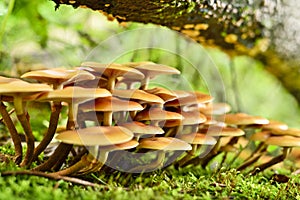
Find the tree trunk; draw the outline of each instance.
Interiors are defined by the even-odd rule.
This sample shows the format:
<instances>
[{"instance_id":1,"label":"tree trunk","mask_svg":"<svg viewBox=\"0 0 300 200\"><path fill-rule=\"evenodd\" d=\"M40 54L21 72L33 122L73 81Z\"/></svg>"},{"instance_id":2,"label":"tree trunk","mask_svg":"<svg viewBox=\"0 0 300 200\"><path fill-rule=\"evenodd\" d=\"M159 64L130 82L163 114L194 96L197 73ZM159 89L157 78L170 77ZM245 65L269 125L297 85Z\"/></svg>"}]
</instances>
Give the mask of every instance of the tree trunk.
<instances>
[{"instance_id":1,"label":"tree trunk","mask_svg":"<svg viewBox=\"0 0 300 200\"><path fill-rule=\"evenodd\" d=\"M53 0L56 4L57 9L61 3L71 5L75 8L84 7L103 12L110 20L115 19L121 22L130 22L151 23L161 25L180 32L184 34L205 46L216 47L220 48L232 56L237 55L248 55L257 59L264 63L268 71L275 75L290 92L300 103L300 81L299 76L300 60L297 55L300 55L300 23L298 23L300 6L297 4L297 0L269 0L251 0L245 1L233 0L136 0Z\"/></svg>"}]
</instances>

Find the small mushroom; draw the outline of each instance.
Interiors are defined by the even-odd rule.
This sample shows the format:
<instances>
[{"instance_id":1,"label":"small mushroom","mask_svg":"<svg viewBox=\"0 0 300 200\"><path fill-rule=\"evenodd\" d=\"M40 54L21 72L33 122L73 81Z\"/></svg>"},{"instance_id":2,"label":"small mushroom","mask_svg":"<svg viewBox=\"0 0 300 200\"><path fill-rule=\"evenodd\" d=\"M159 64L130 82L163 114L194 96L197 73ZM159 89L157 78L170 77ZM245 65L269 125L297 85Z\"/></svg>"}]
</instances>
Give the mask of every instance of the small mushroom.
<instances>
[{"instance_id":1,"label":"small mushroom","mask_svg":"<svg viewBox=\"0 0 300 200\"><path fill-rule=\"evenodd\" d=\"M153 88L145 90L147 92L151 94L157 95L158 96L164 100L166 102L171 101L179 97L178 96L175 92L174 92L161 87L156 87L154 88Z\"/></svg>"},{"instance_id":2,"label":"small mushroom","mask_svg":"<svg viewBox=\"0 0 300 200\"><path fill-rule=\"evenodd\" d=\"M153 137L151 138L145 138L140 140L137 149L157 150L157 156L156 160L150 163L151 164L141 165L130 169L130 172L134 173L138 173L152 171L160 168L163 167L165 158L165 152L174 151L187 151L192 149L191 145L179 139L170 137Z\"/></svg>"},{"instance_id":3,"label":"small mushroom","mask_svg":"<svg viewBox=\"0 0 300 200\"><path fill-rule=\"evenodd\" d=\"M300 139L299 137L289 136L273 136L271 137L270 137L264 142L268 145L274 145L278 146L283 147L282 154L278 156L275 157L268 162L266 163L264 163L255 167L251 174L255 174L268 168L278 163L283 161L288 155L293 147L300 147Z\"/></svg>"},{"instance_id":4,"label":"small mushroom","mask_svg":"<svg viewBox=\"0 0 300 200\"><path fill-rule=\"evenodd\" d=\"M140 89L143 90L149 89L148 88L150 78L151 79L158 75L167 74L180 74L180 71L172 67L167 66L162 64L158 64L151 62L138 62L136 63L124 63L124 65L131 67L140 71L144 74L144 78L141 83Z\"/></svg>"},{"instance_id":5,"label":"small mushroom","mask_svg":"<svg viewBox=\"0 0 300 200\"><path fill-rule=\"evenodd\" d=\"M85 62L80 65L83 67L88 67L94 70L95 71L89 71L92 73L97 76L103 76L107 78L108 79L107 88L109 91L113 91L115 87L115 84L117 77L133 77L140 80L144 78L144 75L139 71L135 69L119 64L114 63L108 64L104 64L93 62Z\"/></svg>"},{"instance_id":6,"label":"small mushroom","mask_svg":"<svg viewBox=\"0 0 300 200\"><path fill-rule=\"evenodd\" d=\"M206 105L207 106L201 107L199 108L200 112L201 112L206 115L222 115L227 113L230 112L231 108L231 106L226 103L210 103Z\"/></svg>"},{"instance_id":7,"label":"small mushroom","mask_svg":"<svg viewBox=\"0 0 300 200\"><path fill-rule=\"evenodd\" d=\"M205 134L199 133L192 133L188 134L181 134L177 137L180 139L192 145L192 150L186 152L188 153L181 159L177 162L179 167L183 166L185 163L193 157L195 156L196 152L202 144L203 145L214 145L218 142L217 141L214 137L209 136Z\"/></svg>"},{"instance_id":8,"label":"small mushroom","mask_svg":"<svg viewBox=\"0 0 300 200\"><path fill-rule=\"evenodd\" d=\"M13 99L15 111L25 133L27 146L26 154L24 159L21 164L21 166L28 166L31 164L33 156L34 146L34 137L32 133L31 127L26 115L27 115L25 109L23 105L24 103L23 101L25 97L31 96L31 95L46 91L50 91L53 89L48 86L49 85L41 84L27 83L27 82L19 80L20 81L14 81L0 84L0 93L1 97L4 96L13 97Z\"/></svg>"},{"instance_id":9,"label":"small mushroom","mask_svg":"<svg viewBox=\"0 0 300 200\"><path fill-rule=\"evenodd\" d=\"M234 114L226 114L224 120L225 118L225 123L229 125L235 125L239 126L254 125L252 124L258 125L262 125L269 124L269 120L265 118L258 116L253 116L243 113L238 113Z\"/></svg>"},{"instance_id":10,"label":"small mushroom","mask_svg":"<svg viewBox=\"0 0 300 200\"><path fill-rule=\"evenodd\" d=\"M89 154L83 156L80 161L69 167L60 171L52 173L59 175L72 175L78 173L86 173L100 170L103 165L106 161L109 152L114 150L127 149L137 146L138 142L133 142L128 143L133 137L133 133L127 129L123 127L114 126L107 127L109 126L103 127L97 126L95 127L90 127L82 129L65 131L59 134L56 139L68 144L72 145L76 145L85 146L89 149Z\"/></svg>"}]
</instances>

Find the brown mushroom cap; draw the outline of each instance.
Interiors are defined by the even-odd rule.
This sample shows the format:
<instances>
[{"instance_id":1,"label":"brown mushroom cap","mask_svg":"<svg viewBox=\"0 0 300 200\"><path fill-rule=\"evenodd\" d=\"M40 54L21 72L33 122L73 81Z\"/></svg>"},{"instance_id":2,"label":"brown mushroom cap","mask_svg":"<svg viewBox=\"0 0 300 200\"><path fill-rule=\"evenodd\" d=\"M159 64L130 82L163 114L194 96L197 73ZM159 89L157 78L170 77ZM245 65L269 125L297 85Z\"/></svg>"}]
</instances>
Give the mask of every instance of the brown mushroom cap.
<instances>
[{"instance_id":1,"label":"brown mushroom cap","mask_svg":"<svg viewBox=\"0 0 300 200\"><path fill-rule=\"evenodd\" d=\"M140 80L144 78L144 74L137 70L123 65L114 63L108 64L103 64L95 62L85 62L80 65L83 67L88 67L94 70L94 72L90 71L91 73L95 73L95 75L98 75L108 77L118 77L122 76L128 78L140 79Z\"/></svg>"},{"instance_id":2,"label":"brown mushroom cap","mask_svg":"<svg viewBox=\"0 0 300 200\"><path fill-rule=\"evenodd\" d=\"M284 147L300 147L300 139L299 137L289 136L274 136L270 137L264 142L268 145L274 145Z\"/></svg>"},{"instance_id":3,"label":"brown mushroom cap","mask_svg":"<svg viewBox=\"0 0 300 200\"><path fill-rule=\"evenodd\" d=\"M243 125L260 124L267 124L270 122L267 119L259 116L253 116L243 113L237 113L235 114L226 114L225 117L225 123L232 125Z\"/></svg>"},{"instance_id":4,"label":"brown mushroom cap","mask_svg":"<svg viewBox=\"0 0 300 200\"><path fill-rule=\"evenodd\" d=\"M10 78L2 76L0 76L0 84L4 83L8 83L14 81L20 81L20 79L14 78Z\"/></svg>"},{"instance_id":5,"label":"brown mushroom cap","mask_svg":"<svg viewBox=\"0 0 300 200\"><path fill-rule=\"evenodd\" d=\"M182 134L178 136L178 138L188 143L193 144L198 144L213 145L217 143L217 140L213 137L206 134L198 133L191 133L189 134Z\"/></svg>"},{"instance_id":6,"label":"brown mushroom cap","mask_svg":"<svg viewBox=\"0 0 300 200\"><path fill-rule=\"evenodd\" d=\"M118 144L111 145L107 146L103 146L102 149L106 149L108 151L122 150L131 149L137 147L139 144L140 143L135 140L130 140L130 141Z\"/></svg>"},{"instance_id":7,"label":"brown mushroom cap","mask_svg":"<svg viewBox=\"0 0 300 200\"><path fill-rule=\"evenodd\" d=\"M249 139L253 141L257 141L264 142L271 136L271 132L269 131L260 131L262 132L257 132L251 135L251 137Z\"/></svg>"},{"instance_id":8,"label":"brown mushroom cap","mask_svg":"<svg viewBox=\"0 0 300 200\"><path fill-rule=\"evenodd\" d=\"M242 130L237 128L227 127L211 126L208 128L204 128L199 130L199 131L197 132L206 134L210 136L234 136L232 137L241 136L245 134L246 133Z\"/></svg>"},{"instance_id":9,"label":"brown mushroom cap","mask_svg":"<svg viewBox=\"0 0 300 200\"><path fill-rule=\"evenodd\" d=\"M231 108L231 106L229 104L225 103L213 103L209 104L205 105L207 106L201 107L198 109L203 113L207 115L222 115L227 113L230 112Z\"/></svg>"},{"instance_id":10,"label":"brown mushroom cap","mask_svg":"<svg viewBox=\"0 0 300 200\"><path fill-rule=\"evenodd\" d=\"M282 136L287 135L291 136L300 137L300 129L296 128L289 128L285 130L279 129L275 129L271 130L272 134L276 135L280 135Z\"/></svg>"},{"instance_id":11,"label":"brown mushroom cap","mask_svg":"<svg viewBox=\"0 0 300 200\"><path fill-rule=\"evenodd\" d=\"M149 109L146 109L136 114L135 119L137 121L142 121L151 120L158 121L174 119L181 120L183 119L183 116L175 112L166 111L161 109L162 108L153 108Z\"/></svg>"},{"instance_id":12,"label":"brown mushroom cap","mask_svg":"<svg viewBox=\"0 0 300 200\"><path fill-rule=\"evenodd\" d=\"M124 143L130 141L133 137L133 133L129 130L123 127L113 126L98 126L94 127L90 127L82 129L64 131L57 135L56 139L61 141L65 143L77 145L96 146L105 146Z\"/></svg>"},{"instance_id":13,"label":"brown mushroom cap","mask_svg":"<svg viewBox=\"0 0 300 200\"><path fill-rule=\"evenodd\" d=\"M265 124L261 126L263 127L260 127L264 130L270 130L277 129L286 130L288 129L288 125L284 123L278 121L270 120L269 119L269 124Z\"/></svg>"},{"instance_id":14,"label":"brown mushroom cap","mask_svg":"<svg viewBox=\"0 0 300 200\"><path fill-rule=\"evenodd\" d=\"M0 84L0 93L1 95L10 96L17 96L15 95L22 96L26 96L41 92L53 91L52 90L52 88L46 84L30 83L20 80L16 81L13 81L5 83Z\"/></svg>"},{"instance_id":15,"label":"brown mushroom cap","mask_svg":"<svg viewBox=\"0 0 300 200\"><path fill-rule=\"evenodd\" d=\"M173 92L164 88L160 87L156 87L151 89L146 90L147 93L148 91L148 93L156 95L163 99L165 102L173 100L177 98L178 96Z\"/></svg>"},{"instance_id":16,"label":"brown mushroom cap","mask_svg":"<svg viewBox=\"0 0 300 200\"><path fill-rule=\"evenodd\" d=\"M59 68L54 68L56 69L37 70L28 72L22 75L21 78L25 78L38 80L38 81L51 84L55 84L59 85L67 81L68 83L76 81L85 80L92 80L95 78L91 73L81 70L70 70Z\"/></svg>"},{"instance_id":17,"label":"brown mushroom cap","mask_svg":"<svg viewBox=\"0 0 300 200\"><path fill-rule=\"evenodd\" d=\"M166 150L164 151L171 150L190 150L192 149L191 145L190 145L184 141L181 140L176 138L168 137L153 137L151 138L147 138L141 139L138 148L150 149L157 150Z\"/></svg>"},{"instance_id":18,"label":"brown mushroom cap","mask_svg":"<svg viewBox=\"0 0 300 200\"><path fill-rule=\"evenodd\" d=\"M184 117L183 118L182 120L167 120L164 125L164 127L172 127L182 125L191 125L198 124L202 123L206 121L206 117L204 115L197 111L190 111L186 112L182 111L180 114Z\"/></svg>"},{"instance_id":19,"label":"brown mushroom cap","mask_svg":"<svg viewBox=\"0 0 300 200\"><path fill-rule=\"evenodd\" d=\"M86 102L80 105L79 108L80 109L84 111L97 111L108 112L113 111L111 112L126 111L134 111L143 110L143 108L139 103L131 101L126 100L128 101L121 100L116 97L107 97L103 98L97 98L97 99Z\"/></svg>"},{"instance_id":20,"label":"brown mushroom cap","mask_svg":"<svg viewBox=\"0 0 300 200\"><path fill-rule=\"evenodd\" d=\"M176 99L165 103L165 106L168 107L174 107L183 106L196 105L194 104L199 105L205 103L211 102L213 100L212 96L199 92L189 92L190 95L185 97L180 97Z\"/></svg>"},{"instance_id":21,"label":"brown mushroom cap","mask_svg":"<svg viewBox=\"0 0 300 200\"><path fill-rule=\"evenodd\" d=\"M72 102L82 102L101 97L107 97L111 96L111 94L108 90L100 88L84 88L75 86L71 86L59 90L55 90L41 94L37 99L37 100L42 101L61 101L69 103Z\"/></svg>"},{"instance_id":22,"label":"brown mushroom cap","mask_svg":"<svg viewBox=\"0 0 300 200\"><path fill-rule=\"evenodd\" d=\"M148 77L152 78L157 75L166 74L180 74L180 71L172 67L166 65L153 63L154 62L140 62L138 63L125 63L124 65L132 67L142 72L145 76L150 76Z\"/></svg>"},{"instance_id":23,"label":"brown mushroom cap","mask_svg":"<svg viewBox=\"0 0 300 200\"><path fill-rule=\"evenodd\" d=\"M164 132L165 131L161 128L157 126L147 125L143 123L135 121L131 122L119 124L118 125L126 128L133 132L136 136L136 134L141 135L149 134L153 135L158 134L163 134Z\"/></svg>"},{"instance_id":24,"label":"brown mushroom cap","mask_svg":"<svg viewBox=\"0 0 300 200\"><path fill-rule=\"evenodd\" d=\"M114 90L113 92L113 96L116 96L120 98L131 99L139 100L143 102L148 102L152 103L163 104L164 102L164 100L157 96L146 92L142 90L134 89L131 89L127 90Z\"/></svg>"}]
</instances>

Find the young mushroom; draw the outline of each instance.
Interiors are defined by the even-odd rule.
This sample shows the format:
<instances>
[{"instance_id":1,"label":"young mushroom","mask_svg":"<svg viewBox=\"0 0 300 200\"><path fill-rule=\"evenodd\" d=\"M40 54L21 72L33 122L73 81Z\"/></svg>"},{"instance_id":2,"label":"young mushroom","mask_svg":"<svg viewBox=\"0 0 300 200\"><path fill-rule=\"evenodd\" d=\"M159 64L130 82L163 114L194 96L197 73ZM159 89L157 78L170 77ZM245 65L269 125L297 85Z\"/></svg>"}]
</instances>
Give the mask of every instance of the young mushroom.
<instances>
[{"instance_id":1,"label":"young mushroom","mask_svg":"<svg viewBox=\"0 0 300 200\"><path fill-rule=\"evenodd\" d=\"M94 70L95 71L89 71L92 73L97 76L103 76L108 79L107 86L108 91L113 91L115 87L115 84L117 77L132 77L136 79L140 79L140 80L144 78L144 75L139 71L135 69L119 64L114 63L108 64L104 64L93 62L85 62L81 64L82 68L87 67L88 67Z\"/></svg>"},{"instance_id":2,"label":"young mushroom","mask_svg":"<svg viewBox=\"0 0 300 200\"><path fill-rule=\"evenodd\" d=\"M90 127L82 129L65 131L59 134L56 138L64 143L72 145L77 145L84 146L89 149L89 153L83 156L80 161L69 167L53 173L61 176L88 173L100 170L105 163L107 159L108 153L114 150L128 149L133 148L139 144L135 141L131 141L133 137L133 133L127 129L123 127L115 126L107 126L103 127L97 126L95 127Z\"/></svg>"},{"instance_id":3,"label":"young mushroom","mask_svg":"<svg viewBox=\"0 0 300 200\"><path fill-rule=\"evenodd\" d=\"M132 173L140 173L152 171L162 168L164 165L165 158L165 154L166 152L179 151L188 151L192 149L191 145L179 139L170 137L154 137L150 138L145 138L140 140L137 149L141 149L156 150L157 155L156 159L149 164L142 165L131 168L130 171ZM146 152L145 155L149 155Z\"/></svg>"},{"instance_id":4,"label":"young mushroom","mask_svg":"<svg viewBox=\"0 0 300 200\"><path fill-rule=\"evenodd\" d=\"M293 147L300 147L300 139L299 137L289 136L271 136L273 137L269 137L265 142L266 145L275 145L281 147L283 147L282 154L279 155L275 157L268 162L254 167L254 170L250 173L253 174L253 175L270 167L278 163L283 161L288 155Z\"/></svg>"},{"instance_id":5,"label":"young mushroom","mask_svg":"<svg viewBox=\"0 0 300 200\"><path fill-rule=\"evenodd\" d=\"M18 80L20 81L14 81L0 84L0 92L1 98L4 96L12 97L16 114L23 128L25 134L27 147L26 154L23 161L22 160L21 166L28 166L31 164L33 156L34 146L34 138L29 121L27 117L27 113L24 106L24 98L41 92L51 91L53 89L49 86L44 84L40 84L28 83L24 81Z\"/></svg>"}]
</instances>

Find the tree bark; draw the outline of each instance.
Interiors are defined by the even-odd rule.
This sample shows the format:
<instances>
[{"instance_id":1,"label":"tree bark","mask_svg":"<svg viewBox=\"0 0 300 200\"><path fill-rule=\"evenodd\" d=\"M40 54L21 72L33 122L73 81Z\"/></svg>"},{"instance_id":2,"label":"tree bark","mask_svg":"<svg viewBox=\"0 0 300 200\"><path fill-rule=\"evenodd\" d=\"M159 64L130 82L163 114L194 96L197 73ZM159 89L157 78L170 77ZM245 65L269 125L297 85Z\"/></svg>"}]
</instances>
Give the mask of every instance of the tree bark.
<instances>
[{"instance_id":1,"label":"tree bark","mask_svg":"<svg viewBox=\"0 0 300 200\"><path fill-rule=\"evenodd\" d=\"M255 0L249 1L229 0L135 0L53 0L56 4L56 9L62 4L72 5L74 8L83 7L99 11L105 14L110 20L115 19L121 22L130 22L151 23L161 25L180 32L184 34L205 46L216 47L220 48L232 56L237 55L248 55L257 59L264 63L268 71L275 75L296 99L300 102L300 79L298 78L300 73L300 60L297 55L300 55L300 23L298 23L300 6L297 4L297 0L271 0Z\"/></svg>"}]
</instances>

